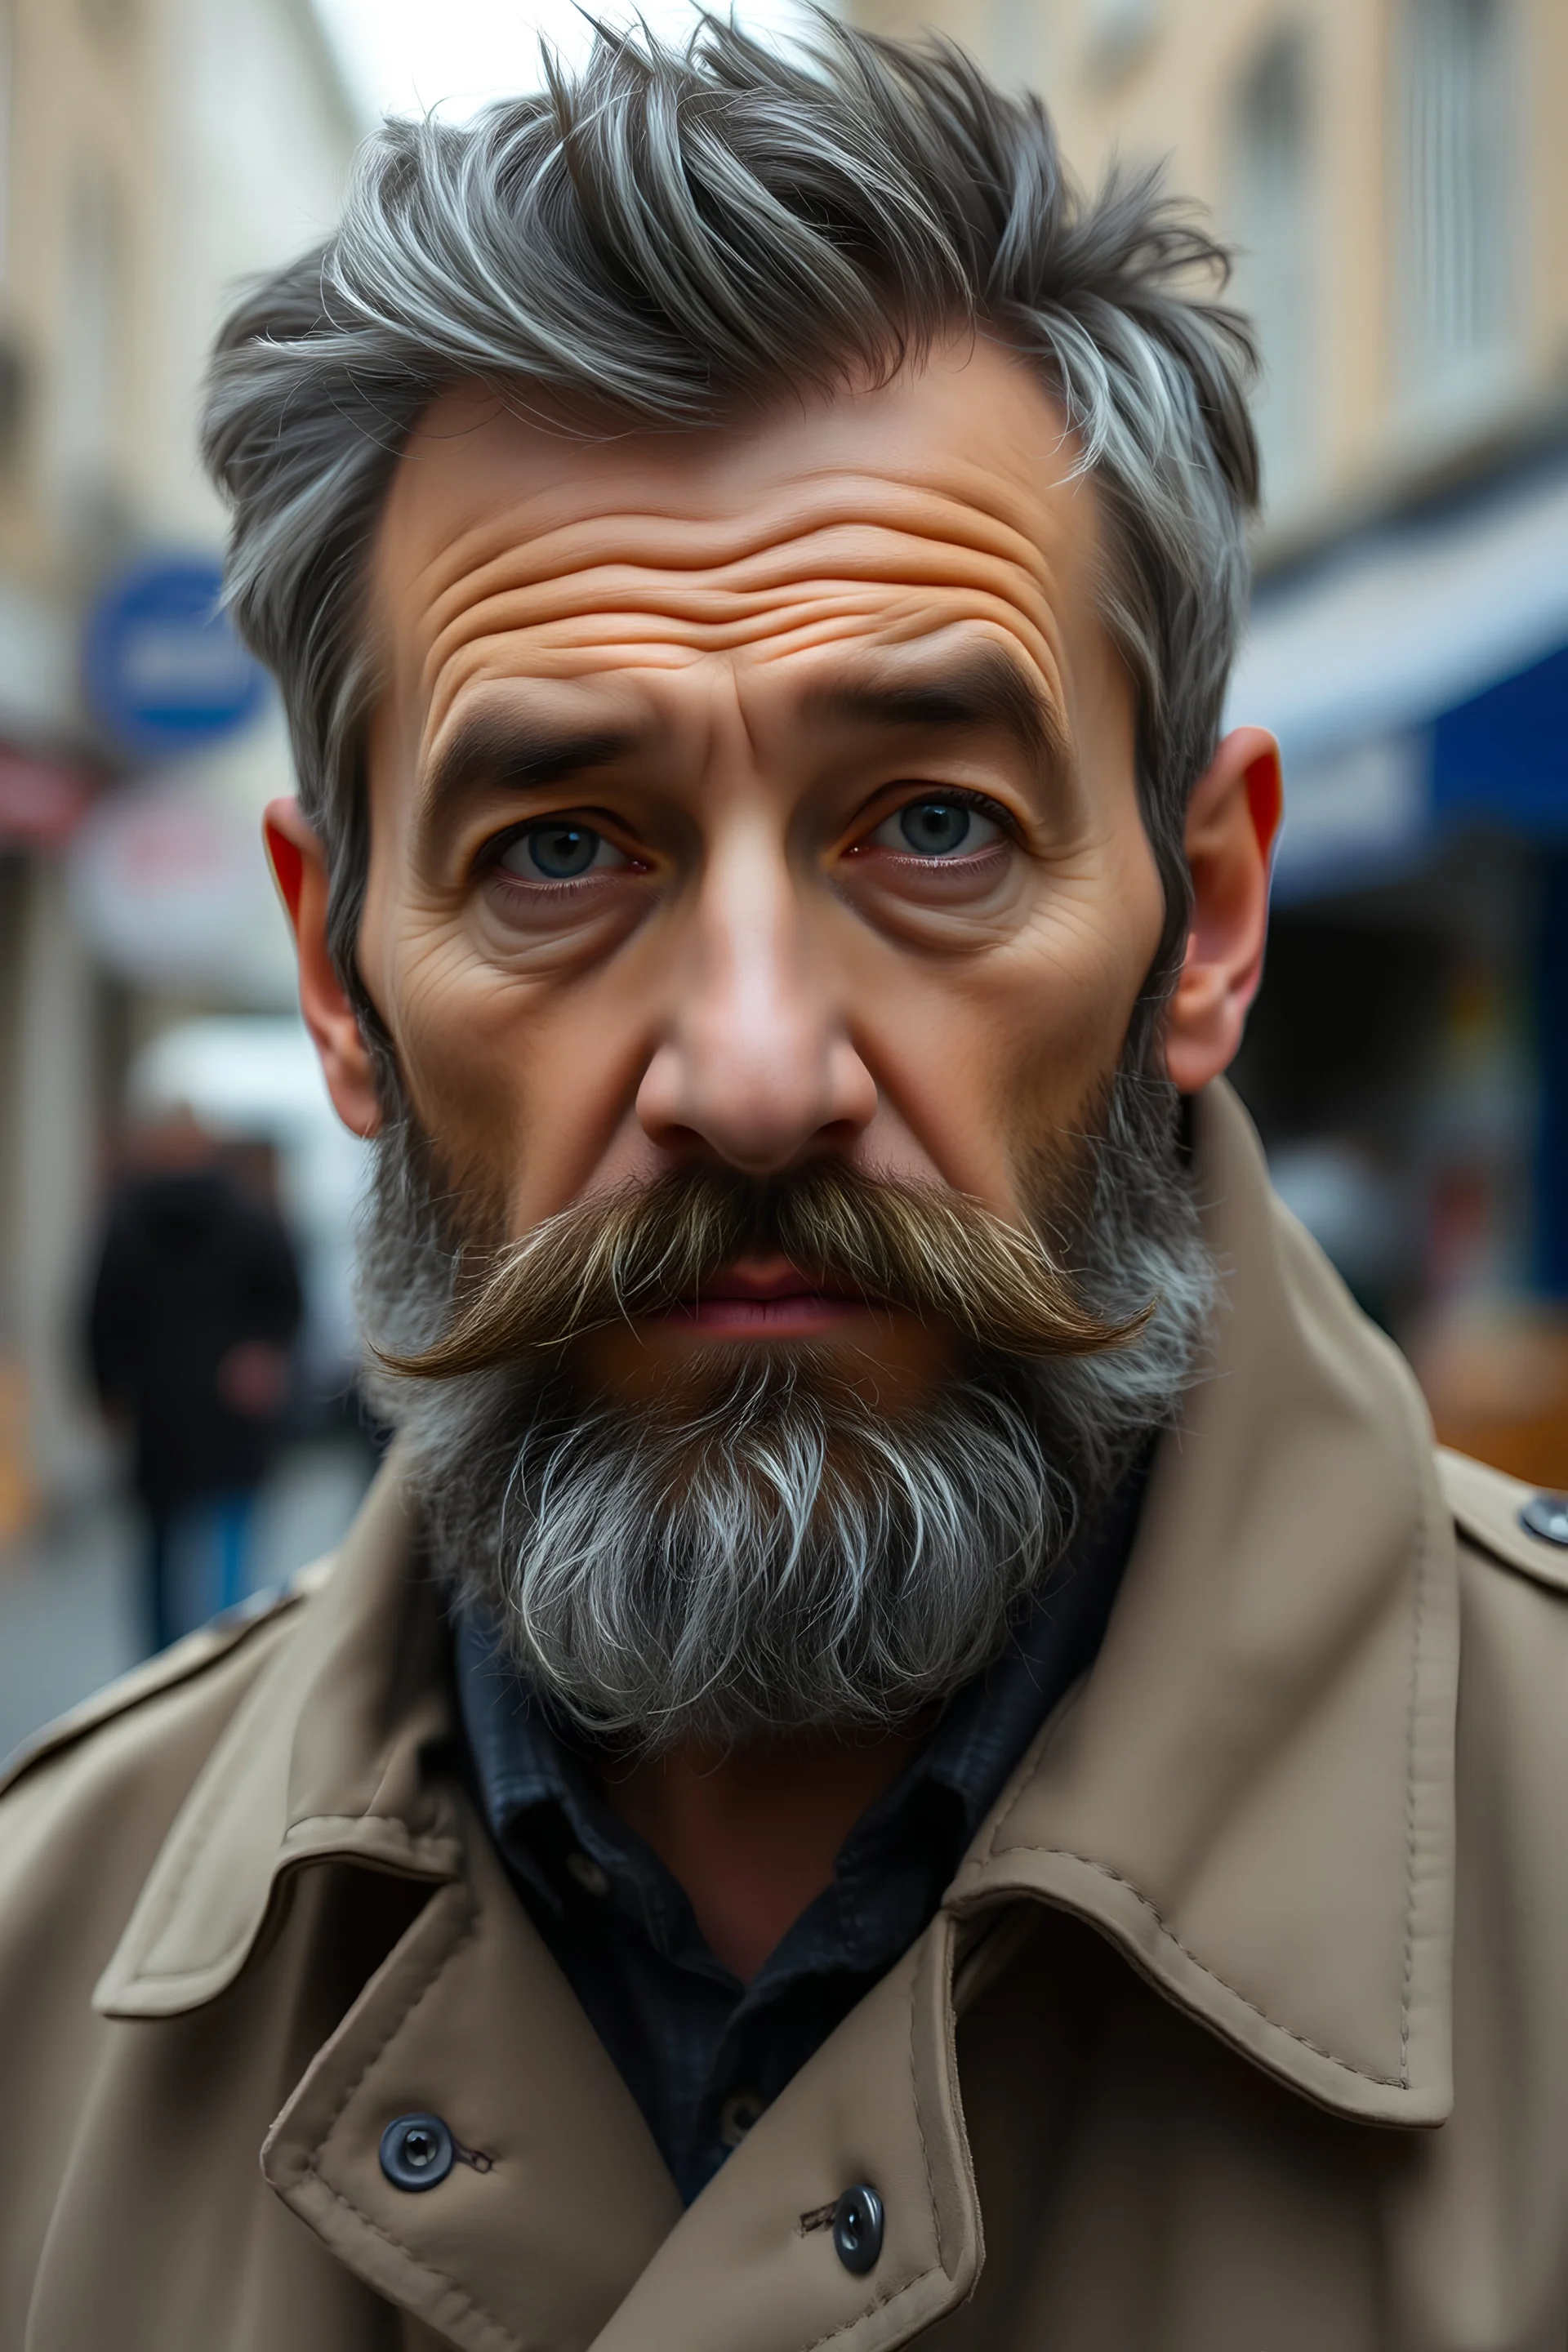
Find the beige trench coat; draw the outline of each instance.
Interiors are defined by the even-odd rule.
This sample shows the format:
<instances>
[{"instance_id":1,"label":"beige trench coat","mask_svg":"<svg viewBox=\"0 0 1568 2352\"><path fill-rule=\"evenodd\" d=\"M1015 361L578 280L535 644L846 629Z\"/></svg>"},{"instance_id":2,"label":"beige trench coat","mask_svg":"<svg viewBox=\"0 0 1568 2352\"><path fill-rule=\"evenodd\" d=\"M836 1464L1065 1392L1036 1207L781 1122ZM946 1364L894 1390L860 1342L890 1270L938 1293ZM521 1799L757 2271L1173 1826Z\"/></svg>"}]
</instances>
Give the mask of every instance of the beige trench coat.
<instances>
[{"instance_id":1,"label":"beige trench coat","mask_svg":"<svg viewBox=\"0 0 1568 2352\"><path fill-rule=\"evenodd\" d=\"M1568 2345L1568 1557L1520 1527L1521 1488L1433 1449L1410 1375L1268 1192L1258 1148L1233 1098L1215 1088L1199 1105L1198 1150L1216 1248L1232 1273L1217 1369L1162 1453L1101 1658L1037 1738L924 1935L782 2095L685 2213L635 2106L508 1885L464 1788L435 1598L412 1572L395 1471L379 1486L335 1564L270 1613L201 1633L47 1736L0 1801L0 2346L4 2352L872 2352L917 2339L931 2352L1558 2352ZM427 2194L395 2189L376 2156L387 2121L415 2110L441 2115L467 2158ZM868 2277L842 2267L820 2210L857 2181L885 2200L886 2244Z\"/></svg>"}]
</instances>

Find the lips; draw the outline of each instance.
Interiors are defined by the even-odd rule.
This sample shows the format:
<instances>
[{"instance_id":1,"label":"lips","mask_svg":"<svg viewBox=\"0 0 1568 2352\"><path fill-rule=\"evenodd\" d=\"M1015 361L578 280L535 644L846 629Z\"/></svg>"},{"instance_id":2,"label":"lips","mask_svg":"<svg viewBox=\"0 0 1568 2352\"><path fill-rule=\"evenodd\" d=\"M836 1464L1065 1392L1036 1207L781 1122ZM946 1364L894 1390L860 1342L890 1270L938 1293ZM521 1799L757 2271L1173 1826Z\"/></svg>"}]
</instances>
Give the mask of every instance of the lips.
<instances>
[{"instance_id":1,"label":"lips","mask_svg":"<svg viewBox=\"0 0 1568 2352\"><path fill-rule=\"evenodd\" d=\"M742 1263L723 1272L703 1286L703 1299L769 1302L793 1297L826 1297L829 1293L785 1260L759 1265Z\"/></svg>"},{"instance_id":2,"label":"lips","mask_svg":"<svg viewBox=\"0 0 1568 2352\"><path fill-rule=\"evenodd\" d=\"M866 1304L857 1293L822 1286L783 1259L762 1262L742 1262L705 1282L700 1296L671 1310L676 1320L700 1328L777 1337L795 1336L837 1323Z\"/></svg>"}]
</instances>

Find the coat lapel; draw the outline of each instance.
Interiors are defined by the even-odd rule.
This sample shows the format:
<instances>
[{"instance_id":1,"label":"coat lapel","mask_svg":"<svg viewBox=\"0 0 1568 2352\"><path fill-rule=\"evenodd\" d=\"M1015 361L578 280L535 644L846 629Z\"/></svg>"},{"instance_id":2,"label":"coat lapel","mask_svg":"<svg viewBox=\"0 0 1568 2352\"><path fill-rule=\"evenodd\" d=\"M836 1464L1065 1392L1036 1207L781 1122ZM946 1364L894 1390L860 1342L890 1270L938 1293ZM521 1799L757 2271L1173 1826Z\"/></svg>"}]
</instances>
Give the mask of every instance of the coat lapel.
<instances>
[{"instance_id":1,"label":"coat lapel","mask_svg":"<svg viewBox=\"0 0 1568 2352\"><path fill-rule=\"evenodd\" d=\"M903 1960L882 1980L791 2083L675 2228L595 2345L593 2352L794 2352L831 2343L844 2352L884 2352L926 2329L971 2293L983 2263L981 2219L960 2108L953 2043L954 1922L941 1916ZM863 2183L875 2188L884 2205L886 2235L881 2257L870 2275L853 2276L837 2258L826 2216L842 2191Z\"/></svg>"},{"instance_id":2,"label":"coat lapel","mask_svg":"<svg viewBox=\"0 0 1568 2352\"><path fill-rule=\"evenodd\" d=\"M1228 1282L1214 1371L1160 1453L1135 1548L1094 1673L1054 1717L964 1864L949 1901L963 1915L1021 1895L1054 1903L1096 1924L1167 1994L1259 2064L1338 2113L1405 2125L1438 2123L1450 2108L1449 1967L1453 1888L1453 1750L1458 1648L1457 1577L1451 1521L1436 1482L1426 1412L1405 1363L1360 1315L1318 1250L1271 1196L1255 1137L1228 1091L1214 1088L1199 1105L1198 1161L1212 1241Z\"/></svg>"},{"instance_id":3,"label":"coat lapel","mask_svg":"<svg viewBox=\"0 0 1568 2352\"><path fill-rule=\"evenodd\" d=\"M520 1910L485 1840L477 1834L466 1879L438 1892L308 2072L270 2133L261 2160L268 2181L348 2268L470 2352L791 2352L828 2338L863 2352L903 2343L958 2303L973 2286L981 2263L980 2220L958 2105L952 2046L952 1958L958 1929L942 1917L799 2074L702 2196L686 2213L642 2119L563 1979ZM466 2154L434 2194L407 2194L388 2183L377 2160L381 2132L399 2115L438 2114ZM885 2249L872 2276L854 2277L836 2257L826 2214L843 2189L867 2181L878 2189L887 2212Z\"/></svg>"},{"instance_id":4,"label":"coat lapel","mask_svg":"<svg viewBox=\"0 0 1568 2352\"><path fill-rule=\"evenodd\" d=\"M93 1999L100 2013L126 2019L176 2015L218 1996L244 1969L290 1875L301 1866L338 1857L437 1883L455 1876L461 1865L448 1790L425 1771L426 1751L450 1731L439 1610L428 1584L410 1572L408 1506L393 1460L381 1474L332 1567L307 1605L295 1637L282 1643L216 1746L175 1820Z\"/></svg>"},{"instance_id":5,"label":"coat lapel","mask_svg":"<svg viewBox=\"0 0 1568 2352\"><path fill-rule=\"evenodd\" d=\"M468 1814L464 1876L436 1894L309 2069L267 2138L261 2167L272 2187L340 2259L387 2299L408 2309L467 2352L581 2352L621 2303L679 2218L680 2200L637 2107L565 1981L518 1904L488 1840ZM382 2133L395 2118L413 2114L439 2115L464 2154L435 2191L410 2194L389 2182L378 2159Z\"/></svg>"}]
</instances>

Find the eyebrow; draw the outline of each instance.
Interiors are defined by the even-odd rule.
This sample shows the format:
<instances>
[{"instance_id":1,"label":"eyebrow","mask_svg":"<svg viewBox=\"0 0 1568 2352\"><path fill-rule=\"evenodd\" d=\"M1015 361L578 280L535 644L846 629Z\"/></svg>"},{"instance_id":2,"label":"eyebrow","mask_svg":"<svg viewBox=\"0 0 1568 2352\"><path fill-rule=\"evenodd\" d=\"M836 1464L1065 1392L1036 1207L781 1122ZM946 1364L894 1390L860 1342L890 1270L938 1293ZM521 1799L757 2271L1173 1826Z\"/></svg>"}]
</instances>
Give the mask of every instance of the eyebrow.
<instances>
[{"instance_id":1,"label":"eyebrow","mask_svg":"<svg viewBox=\"0 0 1568 2352\"><path fill-rule=\"evenodd\" d=\"M518 793L555 784L625 760L637 749L641 739L631 730L559 727L526 716L478 712L459 724L434 759L423 782L418 820L422 828L458 809L468 799L493 792Z\"/></svg>"},{"instance_id":2,"label":"eyebrow","mask_svg":"<svg viewBox=\"0 0 1568 2352\"><path fill-rule=\"evenodd\" d=\"M1017 660L995 645L980 646L921 676L902 675L893 664L865 663L805 698L802 716L832 723L876 727L885 731L1001 732L1014 740L1034 770L1054 778L1071 767L1071 744L1058 711ZM521 793L551 786L615 765L644 748L644 738L633 729L558 726L526 715L490 711L477 712L460 723L434 759L423 782L417 822L422 831L482 793Z\"/></svg>"},{"instance_id":3,"label":"eyebrow","mask_svg":"<svg viewBox=\"0 0 1568 2352\"><path fill-rule=\"evenodd\" d=\"M1020 663L997 644L979 646L948 664L918 676L901 675L895 665L868 664L808 697L806 708L812 715L832 722L952 733L995 730L1012 738L1035 769L1055 777L1071 767L1071 743L1060 713Z\"/></svg>"}]
</instances>

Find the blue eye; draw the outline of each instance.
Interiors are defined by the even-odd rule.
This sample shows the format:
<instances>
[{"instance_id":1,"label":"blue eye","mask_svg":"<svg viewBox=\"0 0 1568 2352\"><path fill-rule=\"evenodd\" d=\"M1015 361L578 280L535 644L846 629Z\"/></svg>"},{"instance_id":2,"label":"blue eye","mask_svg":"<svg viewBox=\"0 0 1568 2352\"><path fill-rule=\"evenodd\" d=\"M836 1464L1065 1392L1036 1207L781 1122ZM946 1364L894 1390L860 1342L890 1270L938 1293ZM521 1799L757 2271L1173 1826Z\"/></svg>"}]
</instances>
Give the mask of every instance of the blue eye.
<instances>
[{"instance_id":1,"label":"blue eye","mask_svg":"<svg viewBox=\"0 0 1568 2352\"><path fill-rule=\"evenodd\" d=\"M626 858L594 828L571 820L546 820L530 826L509 843L497 861L505 871L521 879L552 881L576 878L603 866L626 864Z\"/></svg>"},{"instance_id":2,"label":"blue eye","mask_svg":"<svg viewBox=\"0 0 1568 2352\"><path fill-rule=\"evenodd\" d=\"M987 848L1003 835L1000 824L970 803L934 796L909 803L877 827L870 838L877 845L903 854L935 860Z\"/></svg>"},{"instance_id":3,"label":"blue eye","mask_svg":"<svg viewBox=\"0 0 1568 2352\"><path fill-rule=\"evenodd\" d=\"M921 856L940 856L951 854L963 846L971 829L972 811L964 804L931 801L913 803L900 812L900 829L908 846Z\"/></svg>"}]
</instances>

